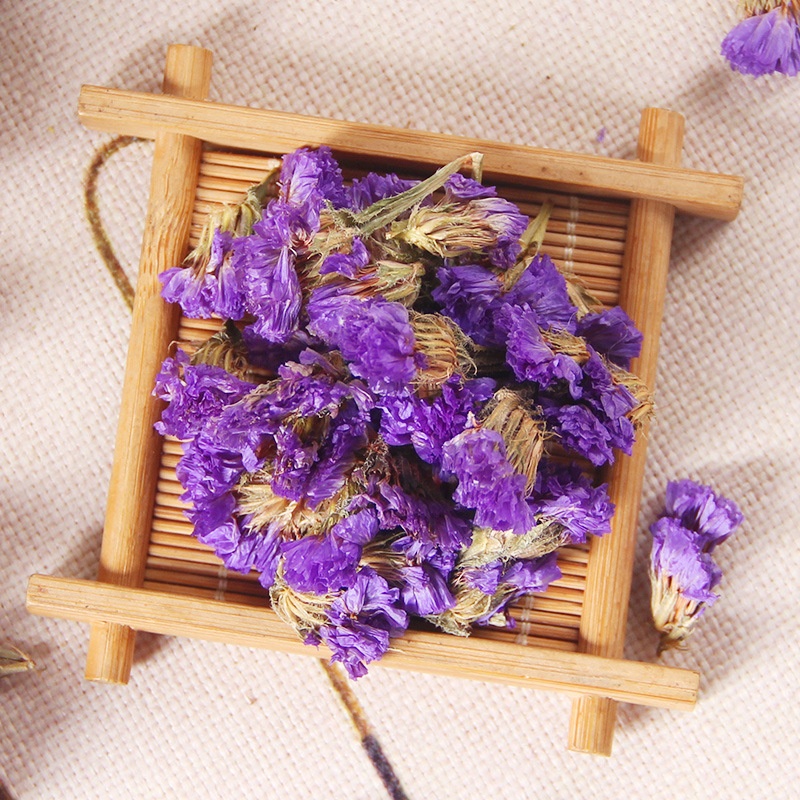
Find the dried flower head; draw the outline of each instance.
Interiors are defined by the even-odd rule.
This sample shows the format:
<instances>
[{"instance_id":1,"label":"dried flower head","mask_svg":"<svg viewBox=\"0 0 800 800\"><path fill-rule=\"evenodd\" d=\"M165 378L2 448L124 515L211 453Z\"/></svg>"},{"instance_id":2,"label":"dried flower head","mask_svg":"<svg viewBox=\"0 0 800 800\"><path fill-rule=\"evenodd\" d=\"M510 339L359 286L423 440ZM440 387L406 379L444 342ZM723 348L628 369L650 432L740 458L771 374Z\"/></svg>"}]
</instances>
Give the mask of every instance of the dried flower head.
<instances>
[{"instance_id":1,"label":"dried flower head","mask_svg":"<svg viewBox=\"0 0 800 800\"><path fill-rule=\"evenodd\" d=\"M279 569L274 583L269 591L272 608L278 616L304 639L310 634L314 634L324 625L328 622L328 613L336 597L336 593L328 593L321 595L311 592L302 592L292 588L283 577L281 568Z\"/></svg>"},{"instance_id":2,"label":"dried flower head","mask_svg":"<svg viewBox=\"0 0 800 800\"><path fill-rule=\"evenodd\" d=\"M520 559L507 563L501 560L489 562L477 567L458 565L451 582L455 599L454 605L449 609L428 619L447 632L456 635L468 635L471 626L476 625L509 628L515 624L507 609L509 605L525 593L545 591L552 582L561 578L561 572L556 563L555 552L540 557Z\"/></svg>"},{"instance_id":3,"label":"dried flower head","mask_svg":"<svg viewBox=\"0 0 800 800\"><path fill-rule=\"evenodd\" d=\"M404 262L383 258L356 269L350 276L337 271L314 277L307 274L300 277L305 290L313 289L312 300L315 304L331 297L350 296L364 299L380 297L391 302L398 302L410 308L418 298L426 267L420 261Z\"/></svg>"},{"instance_id":4,"label":"dried flower head","mask_svg":"<svg viewBox=\"0 0 800 800\"><path fill-rule=\"evenodd\" d=\"M722 571L714 562L710 553L719 542L727 538L743 519L743 515L732 501L717 495L708 487L686 480L678 482L670 482L667 491L667 507L665 515L658 519L650 528L653 539L650 564L651 596L651 608L656 629L662 633L659 649L682 648L707 608L717 601L719 595L714 591L722 577Z\"/></svg>"}]
</instances>

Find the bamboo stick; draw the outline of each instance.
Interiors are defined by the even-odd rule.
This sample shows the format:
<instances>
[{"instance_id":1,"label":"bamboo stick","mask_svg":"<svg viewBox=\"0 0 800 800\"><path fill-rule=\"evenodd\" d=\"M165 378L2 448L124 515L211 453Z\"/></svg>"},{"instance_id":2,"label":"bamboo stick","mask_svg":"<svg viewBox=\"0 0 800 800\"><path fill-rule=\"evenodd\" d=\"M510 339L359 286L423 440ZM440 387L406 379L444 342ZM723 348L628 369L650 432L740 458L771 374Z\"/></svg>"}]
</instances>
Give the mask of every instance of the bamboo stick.
<instances>
[{"instance_id":1,"label":"bamboo stick","mask_svg":"<svg viewBox=\"0 0 800 800\"><path fill-rule=\"evenodd\" d=\"M200 170L200 180L207 178L212 179L217 178L228 180L245 182L249 186L264 179L268 174L281 165L281 159L264 159L253 157L246 157L258 161L259 165L246 164L240 165L222 165L207 158L208 152L202 160ZM269 166L259 166L266 161Z\"/></svg>"},{"instance_id":2,"label":"bamboo stick","mask_svg":"<svg viewBox=\"0 0 800 800\"><path fill-rule=\"evenodd\" d=\"M147 563L148 569L161 569L175 574L179 576L189 574L204 576L212 576L219 580L221 572L228 576L235 575L238 581L257 584L258 576L255 572L244 573L230 572L218 561L214 563L201 563L169 558L164 556L149 556Z\"/></svg>"},{"instance_id":3,"label":"bamboo stick","mask_svg":"<svg viewBox=\"0 0 800 800\"><path fill-rule=\"evenodd\" d=\"M150 545L161 545L204 553L214 553L213 549L208 545L201 542L193 536L184 534L159 531L154 530L151 534Z\"/></svg>"},{"instance_id":4,"label":"bamboo stick","mask_svg":"<svg viewBox=\"0 0 800 800\"><path fill-rule=\"evenodd\" d=\"M573 615L577 617L581 617L583 605L558 599L554 599L546 593L537 596L535 607L542 612L552 612L562 614Z\"/></svg>"},{"instance_id":5,"label":"bamboo stick","mask_svg":"<svg viewBox=\"0 0 800 800\"><path fill-rule=\"evenodd\" d=\"M527 640L531 637L539 637L554 641L572 643L577 649L578 632L577 628L569 628L562 626L552 626L546 623L533 622L521 609L509 609L510 616L516 621L517 626L505 632L514 640L518 639L521 633Z\"/></svg>"},{"instance_id":6,"label":"bamboo stick","mask_svg":"<svg viewBox=\"0 0 800 800\"><path fill-rule=\"evenodd\" d=\"M417 167L438 167L466 153L477 151L484 153L484 173L489 183L496 177L516 182L533 182L563 191L616 197L645 198L671 203L681 211L726 220L735 218L741 203L743 182L740 177L667 167L660 165L491 142L476 139L321 118L84 85L80 94L79 115L86 128L153 139L159 131L196 137L213 144L277 154L289 152L303 145L329 145L335 150L361 159L378 159L396 164L412 163Z\"/></svg>"},{"instance_id":7,"label":"bamboo stick","mask_svg":"<svg viewBox=\"0 0 800 800\"><path fill-rule=\"evenodd\" d=\"M266 173L280 164L280 158L250 154L239 153L222 150L207 149L203 156L203 163L207 165L218 165L228 167L238 167Z\"/></svg>"},{"instance_id":8,"label":"bamboo stick","mask_svg":"<svg viewBox=\"0 0 800 800\"><path fill-rule=\"evenodd\" d=\"M153 523L153 532L172 533L177 535L192 536L194 531L194 526L189 520L185 518L181 520L169 520L154 518Z\"/></svg>"},{"instance_id":9,"label":"bamboo stick","mask_svg":"<svg viewBox=\"0 0 800 800\"><path fill-rule=\"evenodd\" d=\"M150 394L162 360L177 327L177 309L162 302L158 274L179 261L184 255L201 152L199 140L163 131L156 138L149 202L143 241L123 389L98 576L98 580L128 586L140 585L142 579L160 450L153 426L160 413L160 402ZM135 635L133 630L123 625L99 623L92 626L88 649L86 678L113 683L126 683L129 679ZM201 101L208 94L212 53L203 49L177 45L168 49L163 87L164 92L184 95Z\"/></svg>"},{"instance_id":10,"label":"bamboo stick","mask_svg":"<svg viewBox=\"0 0 800 800\"><path fill-rule=\"evenodd\" d=\"M690 710L696 702L699 677L694 671L535 647L524 647L475 637L464 639L411 629L404 638L393 641L391 651L378 663L382 666L543 689L591 695L659 707ZM305 645L271 610L186 596L88 581L35 575L30 578L26 603L30 613L79 621L121 625L155 633L184 636L318 657L329 655L325 647L316 650Z\"/></svg>"},{"instance_id":11,"label":"bamboo stick","mask_svg":"<svg viewBox=\"0 0 800 800\"><path fill-rule=\"evenodd\" d=\"M255 581L245 580L245 576L240 576L236 573L228 573L223 569L213 575L199 574L195 572L184 572L148 566L145 573L145 580L157 581L167 585L180 585L211 589L218 591L221 587L230 588L239 594L257 596L267 599L267 591Z\"/></svg>"},{"instance_id":12,"label":"bamboo stick","mask_svg":"<svg viewBox=\"0 0 800 800\"><path fill-rule=\"evenodd\" d=\"M524 636L524 644L520 639L520 635L517 631L489 628L482 628L474 630L470 638L487 641L507 643L517 647L545 648L549 650L572 653L577 652L577 643L542 636L528 635Z\"/></svg>"},{"instance_id":13,"label":"bamboo stick","mask_svg":"<svg viewBox=\"0 0 800 800\"><path fill-rule=\"evenodd\" d=\"M150 591L167 593L174 595L203 599L214 602L232 603L257 608L266 608L269 604L268 598L264 595L260 596L240 593L226 589L208 589L192 586L176 585L172 583L163 583L158 581L146 579L143 584L143 588Z\"/></svg>"},{"instance_id":14,"label":"bamboo stick","mask_svg":"<svg viewBox=\"0 0 800 800\"><path fill-rule=\"evenodd\" d=\"M586 597L580 632L580 644L582 651L606 657L621 657L623 653L641 491L646 460L647 430L642 430L630 458L618 458L609 474L609 495L616 508L611 535L593 540L586 585ZM632 370L651 386L655 383L659 339L665 294L675 209L667 204L648 201L633 201L620 296L621 304L645 336L641 356L632 363ZM608 699L581 697L573 703L569 737L569 749L604 755L611 755L617 704ZM685 120L675 112L650 108L642 113L637 156L642 160L674 166L680 162Z\"/></svg>"},{"instance_id":15,"label":"bamboo stick","mask_svg":"<svg viewBox=\"0 0 800 800\"><path fill-rule=\"evenodd\" d=\"M559 219L554 217L552 211L547 227L548 231L554 233L567 234L574 230L576 234L617 243L624 243L626 228L609 225L599 225L581 221L573 222L568 219Z\"/></svg>"},{"instance_id":16,"label":"bamboo stick","mask_svg":"<svg viewBox=\"0 0 800 800\"><path fill-rule=\"evenodd\" d=\"M212 550L203 550L198 548L180 547L155 543L150 543L148 547L148 555L195 563L202 563L217 566L221 566L221 561Z\"/></svg>"},{"instance_id":17,"label":"bamboo stick","mask_svg":"<svg viewBox=\"0 0 800 800\"><path fill-rule=\"evenodd\" d=\"M517 604L511 605L509 608L511 613L518 619L524 617L531 622L535 622L548 625L554 627L569 628L577 630L580 623L580 618L570 615L551 612L540 611L534 597L534 602L532 602L530 608Z\"/></svg>"},{"instance_id":18,"label":"bamboo stick","mask_svg":"<svg viewBox=\"0 0 800 800\"><path fill-rule=\"evenodd\" d=\"M185 512L181 509L166 508L156 503L154 510L154 518L159 519L167 519L177 521L186 520Z\"/></svg>"}]
</instances>

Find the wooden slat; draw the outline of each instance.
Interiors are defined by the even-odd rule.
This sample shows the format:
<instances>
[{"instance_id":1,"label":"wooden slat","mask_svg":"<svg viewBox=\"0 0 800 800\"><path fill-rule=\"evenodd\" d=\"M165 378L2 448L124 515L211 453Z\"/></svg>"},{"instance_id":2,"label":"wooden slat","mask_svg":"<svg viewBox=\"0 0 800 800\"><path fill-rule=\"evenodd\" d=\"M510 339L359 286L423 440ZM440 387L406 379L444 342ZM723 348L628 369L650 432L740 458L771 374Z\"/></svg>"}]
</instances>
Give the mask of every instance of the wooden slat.
<instances>
[{"instance_id":1,"label":"wooden slat","mask_svg":"<svg viewBox=\"0 0 800 800\"><path fill-rule=\"evenodd\" d=\"M645 705L689 710L695 705L699 683L699 673L663 666L534 647L520 647L513 644L474 637L464 639L411 629L404 638L393 641L391 649L377 665L387 667L601 697ZM326 649L306 647L272 611L241 603L226 603L168 592L117 586L90 581L33 575L28 584L27 606L30 613L86 622L126 625L133 629L283 651L310 656L328 656Z\"/></svg>"},{"instance_id":2,"label":"wooden slat","mask_svg":"<svg viewBox=\"0 0 800 800\"><path fill-rule=\"evenodd\" d=\"M177 328L179 310L161 300L159 274L185 257L195 187L202 149L200 140L171 132L160 132L156 139L147 215L145 223L113 463L97 579L129 586L140 585L144 571L148 532L152 515L159 456L159 438L152 426L160 415L162 402L151 394L163 358ZM86 668L87 679L115 683L127 683L133 658L134 632L120 625L96 625L91 629ZM204 99L209 89L212 57L210 51L176 44L168 49L163 90Z\"/></svg>"},{"instance_id":3,"label":"wooden slat","mask_svg":"<svg viewBox=\"0 0 800 800\"><path fill-rule=\"evenodd\" d=\"M610 535L595 539L592 543L580 637L581 650L592 654L617 658L623 655L641 492L647 453L647 428L639 432L631 457L617 459L608 473L609 495L616 508ZM632 206L620 303L643 334L642 353L630 367L650 387L655 383L660 332L666 288L675 209L664 203L636 200ZM607 698L585 697L573 702L569 739L569 749L607 756L611 754L616 715L616 704ZM656 109L647 109L642 113L638 149L639 158L674 166L680 162L684 130L684 118L677 113Z\"/></svg>"},{"instance_id":4,"label":"wooden slat","mask_svg":"<svg viewBox=\"0 0 800 800\"><path fill-rule=\"evenodd\" d=\"M161 131L197 137L212 144L276 154L289 152L303 145L317 146L324 144L354 157L399 163L437 167L469 152L480 151L485 155L484 170L488 181L499 175L510 181L530 182L568 192L660 200L688 213L728 220L735 218L741 204L743 181L738 177L588 155L582 155L441 134L303 116L293 114L85 85L80 93L79 116L86 128L153 139Z\"/></svg>"}]
</instances>

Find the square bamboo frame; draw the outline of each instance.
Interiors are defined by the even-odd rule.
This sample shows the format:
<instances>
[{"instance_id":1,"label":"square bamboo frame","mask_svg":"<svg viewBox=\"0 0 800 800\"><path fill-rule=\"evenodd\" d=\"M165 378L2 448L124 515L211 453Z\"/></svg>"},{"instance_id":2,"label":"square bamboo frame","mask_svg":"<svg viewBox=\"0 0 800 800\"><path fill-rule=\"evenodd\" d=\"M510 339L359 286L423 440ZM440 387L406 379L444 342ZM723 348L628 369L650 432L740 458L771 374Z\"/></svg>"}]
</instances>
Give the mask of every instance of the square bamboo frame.
<instances>
[{"instance_id":1,"label":"square bamboo frame","mask_svg":"<svg viewBox=\"0 0 800 800\"><path fill-rule=\"evenodd\" d=\"M161 300L158 273L180 262L209 208L241 193L274 157L303 145L329 145L346 163L423 172L473 150L484 152L484 175L524 209L548 199L556 204L544 250L576 271L608 302L619 302L644 333L643 351L631 368L651 386L654 381L675 210L726 220L735 218L742 200L742 178L681 169L684 117L668 110L649 108L642 113L636 162L209 103L211 52L175 44L168 49L162 96L86 86L81 91L79 110L81 121L92 129L155 139L154 163L97 582L33 575L29 581L28 608L32 613L91 622L87 679L121 684L129 681L136 630L189 636L318 656L325 654L301 644L244 577L229 576L212 553L189 536L192 531L181 515L173 467L180 452L175 442L162 441L153 428L162 406L151 394L156 374L173 340L192 340L204 324L181 319L179 309ZM612 534L561 553L565 578L545 594L519 603L520 634L479 633L467 640L429 631L409 631L380 662L385 666L563 691L574 695L568 745L574 750L610 756L618 701L687 709L695 704L700 676L695 672L622 659L646 447L643 434L630 457L618 459L605 475L616 510Z\"/></svg>"}]
</instances>

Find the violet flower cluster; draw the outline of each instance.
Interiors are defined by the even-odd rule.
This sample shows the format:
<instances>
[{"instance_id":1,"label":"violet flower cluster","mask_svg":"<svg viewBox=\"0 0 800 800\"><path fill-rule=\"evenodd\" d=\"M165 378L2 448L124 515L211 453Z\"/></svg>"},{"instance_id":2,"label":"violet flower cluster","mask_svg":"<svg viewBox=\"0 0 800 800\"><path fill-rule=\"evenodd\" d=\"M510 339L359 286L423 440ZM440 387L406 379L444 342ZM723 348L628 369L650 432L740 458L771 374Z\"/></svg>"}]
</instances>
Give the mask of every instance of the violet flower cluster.
<instances>
[{"instance_id":1,"label":"violet flower cluster","mask_svg":"<svg viewBox=\"0 0 800 800\"><path fill-rule=\"evenodd\" d=\"M717 545L726 540L743 521L743 516L734 502L715 493L710 487L698 484L689 479L667 483L665 513L650 528L653 538L650 569L651 585L651 605L655 626L662 634L660 650L682 646L706 608L716 602L718 594L714 591L721 581L722 572L712 559L711 553Z\"/></svg>"},{"instance_id":2,"label":"violet flower cluster","mask_svg":"<svg viewBox=\"0 0 800 800\"><path fill-rule=\"evenodd\" d=\"M797 0L746 0L742 4L745 18L735 26L722 42L721 52L735 71L757 77L777 72L789 76L796 76L800 70L800 7Z\"/></svg>"},{"instance_id":3,"label":"violet flower cluster","mask_svg":"<svg viewBox=\"0 0 800 800\"><path fill-rule=\"evenodd\" d=\"M250 204L212 221L203 242L184 264L162 274L163 297L180 304L185 315L226 319L225 328L191 355L181 351L165 361L155 390L167 403L157 430L184 443L177 471L197 539L211 546L229 570L257 571L275 610L309 645L325 644L353 678L363 675L417 616L459 635L475 625L514 626L509 606L525 593L543 590L560 577L555 549L609 532L613 509L604 486L596 486L582 467L611 463L618 451L629 452L650 399L627 369L640 350L641 336L622 309L575 308L566 281L549 257L524 249L529 220L492 188L462 175L476 155L460 158L421 182L371 173L346 184L331 151L324 147L285 155L272 198L252 214L253 198L268 199L267 182L248 194Z\"/></svg>"}]
</instances>

